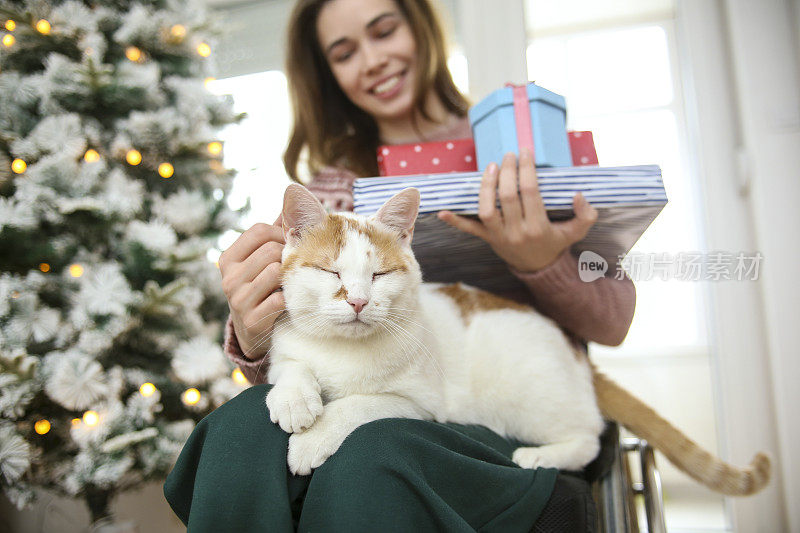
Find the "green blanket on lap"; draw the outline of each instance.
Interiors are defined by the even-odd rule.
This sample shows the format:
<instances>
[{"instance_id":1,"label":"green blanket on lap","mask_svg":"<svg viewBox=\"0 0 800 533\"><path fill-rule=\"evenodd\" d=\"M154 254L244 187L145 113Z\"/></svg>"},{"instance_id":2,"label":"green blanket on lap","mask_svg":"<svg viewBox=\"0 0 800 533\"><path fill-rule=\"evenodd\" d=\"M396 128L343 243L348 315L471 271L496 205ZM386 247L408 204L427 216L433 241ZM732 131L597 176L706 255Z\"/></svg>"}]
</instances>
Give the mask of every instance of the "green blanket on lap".
<instances>
[{"instance_id":1,"label":"green blanket on lap","mask_svg":"<svg viewBox=\"0 0 800 533\"><path fill-rule=\"evenodd\" d=\"M552 493L557 474L555 469L525 470L512 463L511 454L519 444L504 438L484 427L406 419L383 419L361 426L347 438L339 450L310 476L293 476L287 471L286 458L289 435L270 421L264 399L270 385L254 385L203 419L193 431L164 487L166 499L190 532L311 531L331 532L342 531L530 531Z\"/></svg>"}]
</instances>

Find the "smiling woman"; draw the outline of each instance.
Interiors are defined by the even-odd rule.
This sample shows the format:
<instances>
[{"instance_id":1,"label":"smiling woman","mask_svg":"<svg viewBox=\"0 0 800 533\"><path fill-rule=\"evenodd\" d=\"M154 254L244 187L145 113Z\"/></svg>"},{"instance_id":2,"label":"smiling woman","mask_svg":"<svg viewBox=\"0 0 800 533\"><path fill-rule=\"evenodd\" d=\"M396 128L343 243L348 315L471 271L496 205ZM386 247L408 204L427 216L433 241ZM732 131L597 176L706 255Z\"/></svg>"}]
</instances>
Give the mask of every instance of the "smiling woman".
<instances>
[{"instance_id":1,"label":"smiling woman","mask_svg":"<svg viewBox=\"0 0 800 533\"><path fill-rule=\"evenodd\" d=\"M416 67L416 45L409 25L391 0L379 2L369 2L365 0L347 0L342 3L336 2L326 4L320 12L317 24L317 32L322 50L326 56L340 88L352 102L375 118L381 130L385 131L393 120L403 120L414 103L414 89L417 76ZM352 12L360 14L355 18L351 17Z\"/></svg>"},{"instance_id":2,"label":"smiling woman","mask_svg":"<svg viewBox=\"0 0 800 533\"><path fill-rule=\"evenodd\" d=\"M427 2L412 0L301 0L295 7L288 31L287 73L294 112L294 128L283 160L290 178L298 181L298 165L302 151L307 149L309 170L314 174L324 167L342 166L360 176L373 176L379 174L375 155L378 144L394 144L435 137L456 128L462 136L469 136L469 126L462 124L468 108L468 101L457 89L447 68L444 37L435 13Z\"/></svg>"},{"instance_id":3,"label":"smiling woman","mask_svg":"<svg viewBox=\"0 0 800 533\"><path fill-rule=\"evenodd\" d=\"M275 324L291 295L288 272L293 264L290 202L274 225L258 224L247 230L219 257L222 286L231 311L226 330L225 352L256 387L218 411L194 432L165 488L169 501L191 529L232 529L231 516L242 518L237 530L287 529L348 530L529 530L563 498L580 510L569 517L574 523L557 522L556 530L583 530L593 507L587 484L548 470L517 468L511 459L516 444L482 426L468 427L427 421L418 425L394 418L366 423L351 434L330 460L307 476L291 476L287 469L288 434L269 421L273 411L264 406L266 376L274 384L282 371L271 363L279 358ZM289 20L286 69L295 122L283 161L288 175L297 182L305 164L312 178L307 187L328 211L352 210L351 184L356 177L377 175L377 145L455 139L471 136L466 98L458 91L447 68L442 30L428 0L298 0ZM585 340L618 345L627 333L636 298L631 279L603 278L583 284L568 246L584 237L598 213L578 195L573 200L575 218L551 224L539 192L532 154L524 150L518 161L511 153L485 170L480 195L480 223L442 211L441 220L486 240L530 291L516 295L556 321L577 348L585 349ZM307 287L328 288L331 304L344 313L348 328L364 328L378 305L375 291L393 285L400 275L395 264L374 264L358 287L337 292L338 283L347 283L347 273L331 261L309 261ZM326 398L314 410L343 409ZM504 487L489 497L472 487ZM319 311L319 302L309 302L308 313ZM367 327L363 342L375 340ZM307 246L316 254L325 243ZM352 257L369 257L368 248ZM377 357L386 353L367 349ZM300 391L315 387L306 382Z\"/></svg>"}]
</instances>

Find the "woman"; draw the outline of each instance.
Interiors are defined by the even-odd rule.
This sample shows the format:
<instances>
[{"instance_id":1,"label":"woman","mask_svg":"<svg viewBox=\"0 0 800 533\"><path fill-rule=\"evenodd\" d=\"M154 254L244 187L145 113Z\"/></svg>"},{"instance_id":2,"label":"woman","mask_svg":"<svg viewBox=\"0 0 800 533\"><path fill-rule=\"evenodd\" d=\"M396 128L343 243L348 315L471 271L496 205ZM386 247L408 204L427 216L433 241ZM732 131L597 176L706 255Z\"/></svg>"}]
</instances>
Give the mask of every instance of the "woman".
<instances>
[{"instance_id":1,"label":"woman","mask_svg":"<svg viewBox=\"0 0 800 533\"><path fill-rule=\"evenodd\" d=\"M211 529L213 524L244 529L269 522L276 529L380 529L414 530L531 529L541 513L544 520L561 498L573 505L591 505L585 484L549 471L516 469L509 455L516 445L485 428L407 420L381 420L361 427L348 438L338 452L310 476L289 476L285 463L287 435L269 421L263 401L267 388L255 386L210 415L195 430L165 488L170 504L191 529ZM299 0L289 23L287 69L296 119L284 160L288 174L298 181L298 164L304 151L314 177L308 187L330 208L351 208L350 185L356 177L377 175L376 146L470 136L466 100L456 89L446 67L443 35L428 0ZM585 339L616 346L625 338L633 313L635 294L632 281L604 278L585 284L578 277L577 260L567 249L584 236L598 215L579 194L574 200L575 219L554 225L545 214L531 153L523 151L518 165L513 153L486 170L480 191L480 223L443 211L439 216L443 221L486 240L530 290L529 302L558 322L571 338L585 346ZM243 233L220 259L222 282L231 310L226 335L226 352L254 384L264 383L268 363L266 338L285 304L278 286L283 229L278 225L257 224ZM501 210L494 208L499 194Z\"/></svg>"}]
</instances>

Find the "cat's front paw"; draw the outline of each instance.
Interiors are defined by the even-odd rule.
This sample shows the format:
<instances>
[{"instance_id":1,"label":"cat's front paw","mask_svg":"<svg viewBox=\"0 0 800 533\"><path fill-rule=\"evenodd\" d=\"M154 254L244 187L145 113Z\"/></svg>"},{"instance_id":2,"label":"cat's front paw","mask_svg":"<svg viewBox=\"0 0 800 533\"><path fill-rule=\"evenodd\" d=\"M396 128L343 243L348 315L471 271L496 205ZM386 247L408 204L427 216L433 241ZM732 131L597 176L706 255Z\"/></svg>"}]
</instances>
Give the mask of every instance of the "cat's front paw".
<instances>
[{"instance_id":1,"label":"cat's front paw","mask_svg":"<svg viewBox=\"0 0 800 533\"><path fill-rule=\"evenodd\" d=\"M323 464L328 458L336 452L346 437L334 428L324 428L322 424L317 423L305 432L292 434L289 439L287 459L288 467L292 474L299 475L306 475Z\"/></svg>"},{"instance_id":2,"label":"cat's front paw","mask_svg":"<svg viewBox=\"0 0 800 533\"><path fill-rule=\"evenodd\" d=\"M298 433L310 428L314 422L323 412L323 405L321 396L318 390L308 385L290 384L282 385L277 383L267 395L266 402L269 412L271 421L278 424L286 433Z\"/></svg>"},{"instance_id":3,"label":"cat's front paw","mask_svg":"<svg viewBox=\"0 0 800 533\"><path fill-rule=\"evenodd\" d=\"M551 447L544 446L542 447L520 447L515 450L512 455L512 460L517 464L523 468L531 469L542 468L556 468L560 467L558 457L554 456Z\"/></svg>"}]
</instances>

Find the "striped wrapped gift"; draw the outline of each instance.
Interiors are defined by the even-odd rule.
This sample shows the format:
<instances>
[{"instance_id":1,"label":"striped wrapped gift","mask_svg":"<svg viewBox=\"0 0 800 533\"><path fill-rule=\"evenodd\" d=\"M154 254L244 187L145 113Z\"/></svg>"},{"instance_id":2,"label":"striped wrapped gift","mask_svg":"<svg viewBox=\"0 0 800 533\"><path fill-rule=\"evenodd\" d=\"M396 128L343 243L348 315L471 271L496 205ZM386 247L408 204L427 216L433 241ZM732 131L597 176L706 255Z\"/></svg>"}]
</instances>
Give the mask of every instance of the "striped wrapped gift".
<instances>
[{"instance_id":1,"label":"striped wrapped gift","mask_svg":"<svg viewBox=\"0 0 800 533\"><path fill-rule=\"evenodd\" d=\"M404 188L415 187L421 192L420 216L417 221L412 245L426 280L447 282L460 281L491 291L507 291L522 288L520 283L485 242L449 226L437 218L435 213L445 209L465 215L477 215L478 197L482 174L477 172L411 176L364 178L356 180L353 187L354 212L371 216L390 197ZM572 198L579 190L599 212L598 220L584 239L571 247L575 256L588 249L606 259L612 273L620 260L630 249L667 203L659 166L604 167L589 166L537 169L539 189L550 219L554 221L572 218Z\"/></svg>"}]
</instances>

